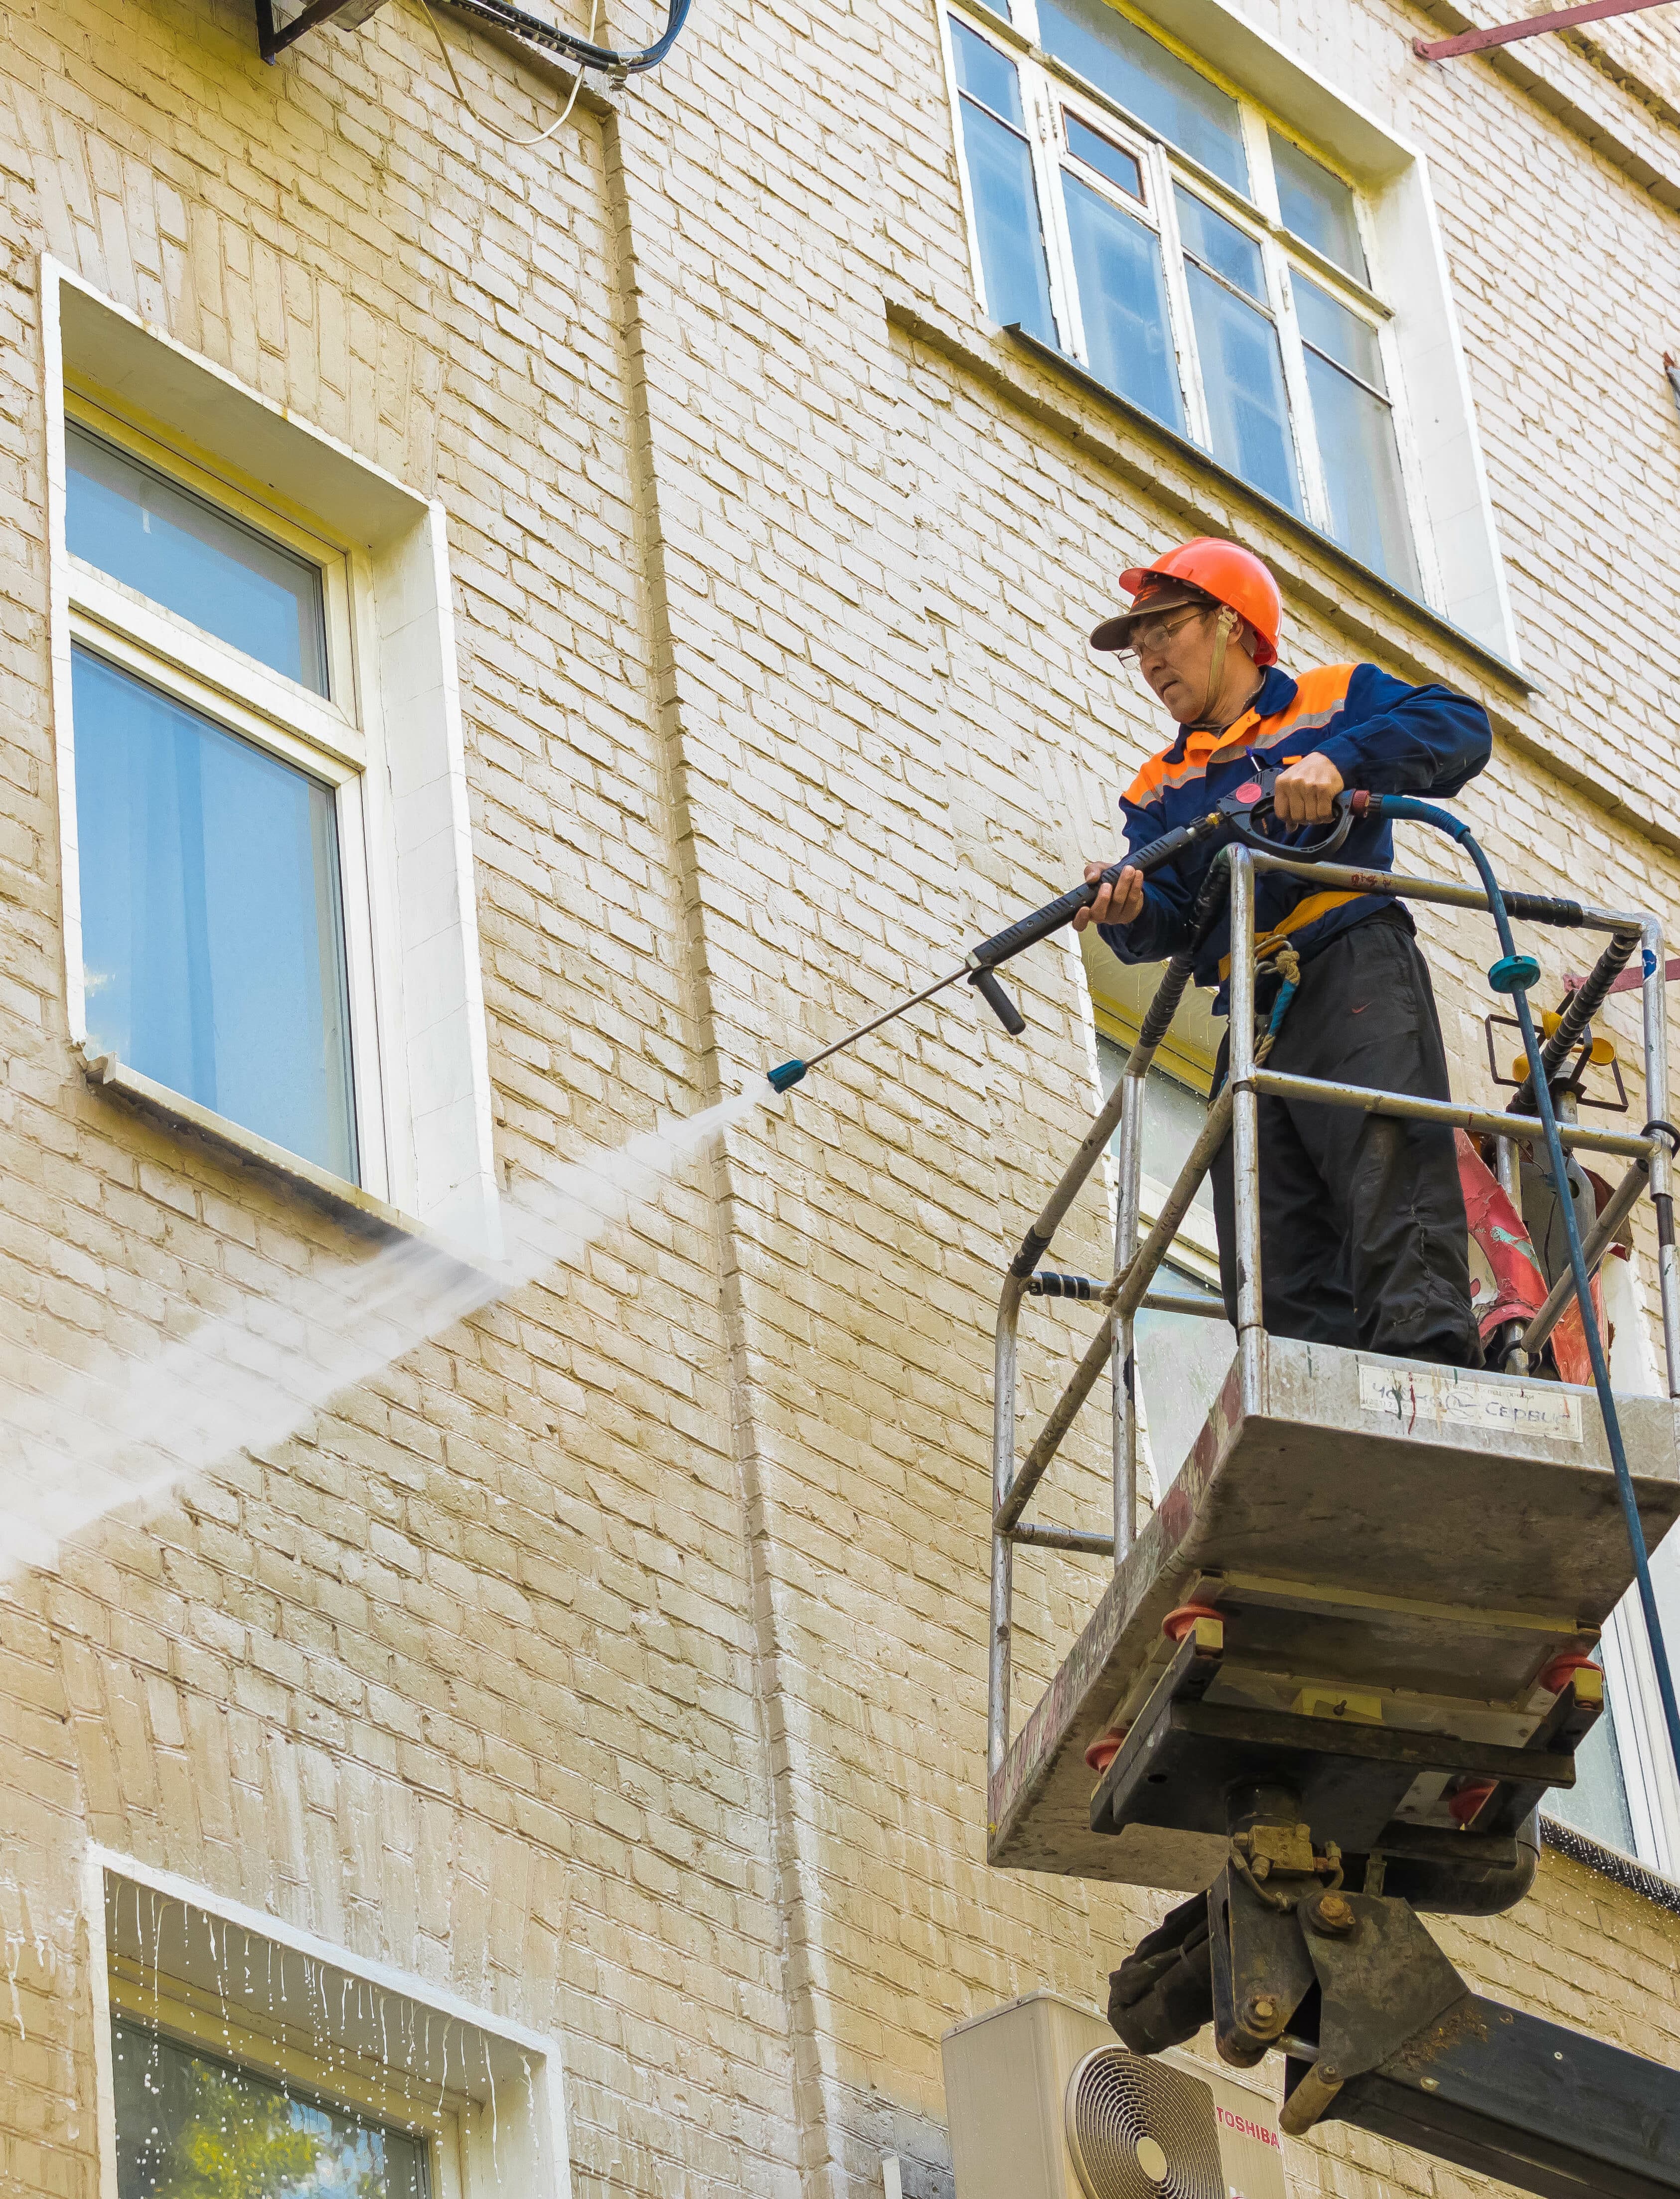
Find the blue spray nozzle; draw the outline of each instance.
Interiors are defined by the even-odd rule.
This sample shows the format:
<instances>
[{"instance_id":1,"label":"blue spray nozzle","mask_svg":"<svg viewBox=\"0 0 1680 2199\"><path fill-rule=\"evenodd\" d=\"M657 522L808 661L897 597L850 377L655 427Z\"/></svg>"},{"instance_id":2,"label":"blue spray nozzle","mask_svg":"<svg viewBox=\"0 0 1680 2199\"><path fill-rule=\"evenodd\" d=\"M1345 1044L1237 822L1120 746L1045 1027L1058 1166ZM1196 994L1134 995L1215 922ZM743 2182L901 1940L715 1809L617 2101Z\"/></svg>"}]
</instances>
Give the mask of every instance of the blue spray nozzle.
<instances>
[{"instance_id":1,"label":"blue spray nozzle","mask_svg":"<svg viewBox=\"0 0 1680 2199\"><path fill-rule=\"evenodd\" d=\"M790 1088L802 1080L807 1073L808 1064L796 1057L767 1071L767 1081L773 1088L779 1094Z\"/></svg>"}]
</instances>

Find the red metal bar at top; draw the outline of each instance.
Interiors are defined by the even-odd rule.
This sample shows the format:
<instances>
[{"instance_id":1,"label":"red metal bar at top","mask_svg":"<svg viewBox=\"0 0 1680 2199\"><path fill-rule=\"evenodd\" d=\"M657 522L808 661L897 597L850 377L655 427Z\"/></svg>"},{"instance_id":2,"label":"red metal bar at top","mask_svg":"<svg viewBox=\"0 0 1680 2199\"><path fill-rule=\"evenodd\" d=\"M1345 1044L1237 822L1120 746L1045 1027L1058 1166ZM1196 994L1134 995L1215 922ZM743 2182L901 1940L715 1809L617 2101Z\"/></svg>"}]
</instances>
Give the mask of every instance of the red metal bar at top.
<instances>
[{"instance_id":1,"label":"red metal bar at top","mask_svg":"<svg viewBox=\"0 0 1680 2199\"><path fill-rule=\"evenodd\" d=\"M1587 3L1555 10L1508 24L1475 29L1444 39L1429 42L1420 38L1413 41L1414 52L1421 59L1438 61L1524 40L1544 33L1669 3L1671 0L1587 0Z\"/></svg>"},{"instance_id":2,"label":"red metal bar at top","mask_svg":"<svg viewBox=\"0 0 1680 2199\"><path fill-rule=\"evenodd\" d=\"M1636 990L1644 983L1643 973L1639 968L1622 971L1610 984L1608 990L1611 994ZM1665 982L1672 983L1680 978L1680 958L1670 957L1665 964ZM1566 976L1564 982L1566 993L1578 990L1585 982L1584 974L1572 973Z\"/></svg>"}]
</instances>

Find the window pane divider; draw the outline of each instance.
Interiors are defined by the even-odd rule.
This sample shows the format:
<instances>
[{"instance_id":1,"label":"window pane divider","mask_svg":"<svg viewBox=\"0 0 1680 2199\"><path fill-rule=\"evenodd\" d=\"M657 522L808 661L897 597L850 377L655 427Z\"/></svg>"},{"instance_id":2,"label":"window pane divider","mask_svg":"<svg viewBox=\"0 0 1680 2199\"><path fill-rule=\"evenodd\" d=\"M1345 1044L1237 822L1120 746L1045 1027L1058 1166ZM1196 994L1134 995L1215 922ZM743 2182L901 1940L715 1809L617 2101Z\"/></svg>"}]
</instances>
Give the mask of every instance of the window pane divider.
<instances>
[{"instance_id":1,"label":"window pane divider","mask_svg":"<svg viewBox=\"0 0 1680 2199\"><path fill-rule=\"evenodd\" d=\"M1295 309L1290 263L1274 239L1263 247L1263 260L1276 325L1281 336L1280 351L1286 394L1291 416L1304 515L1316 530L1329 538L1332 532L1330 497L1323 470L1305 364L1304 347Z\"/></svg>"},{"instance_id":2,"label":"window pane divider","mask_svg":"<svg viewBox=\"0 0 1680 2199\"><path fill-rule=\"evenodd\" d=\"M960 99L992 120L1017 137L1027 140L1030 133L1023 131L1020 126L968 90L962 89L959 94Z\"/></svg>"},{"instance_id":3,"label":"window pane divider","mask_svg":"<svg viewBox=\"0 0 1680 2199\"><path fill-rule=\"evenodd\" d=\"M1353 310L1386 324L1394 318L1394 308L1352 275L1279 222L1266 222L1267 230L1292 260L1300 265L1302 271Z\"/></svg>"},{"instance_id":4,"label":"window pane divider","mask_svg":"<svg viewBox=\"0 0 1680 2199\"><path fill-rule=\"evenodd\" d=\"M1392 411L1392 402L1387 392L1369 382L1361 375L1319 346L1302 337L1303 350L1320 359L1356 386L1363 389L1386 409Z\"/></svg>"},{"instance_id":5,"label":"window pane divider","mask_svg":"<svg viewBox=\"0 0 1680 2199\"><path fill-rule=\"evenodd\" d=\"M113 583L78 560L67 559L69 605L77 635L101 654L238 733L335 783L366 767L366 744L362 733L324 698L318 698Z\"/></svg>"},{"instance_id":6,"label":"window pane divider","mask_svg":"<svg viewBox=\"0 0 1680 2199\"><path fill-rule=\"evenodd\" d=\"M1257 297L1232 281L1188 247L1183 248L1185 260L1234 298L1275 324L1278 318L1270 297Z\"/></svg>"},{"instance_id":7,"label":"window pane divider","mask_svg":"<svg viewBox=\"0 0 1680 2199\"><path fill-rule=\"evenodd\" d=\"M1171 156L1164 143L1156 138L1153 149L1170 328L1190 439L1211 458L1212 426L1205 392L1205 383L1186 269L1188 258L1180 231Z\"/></svg>"}]
</instances>

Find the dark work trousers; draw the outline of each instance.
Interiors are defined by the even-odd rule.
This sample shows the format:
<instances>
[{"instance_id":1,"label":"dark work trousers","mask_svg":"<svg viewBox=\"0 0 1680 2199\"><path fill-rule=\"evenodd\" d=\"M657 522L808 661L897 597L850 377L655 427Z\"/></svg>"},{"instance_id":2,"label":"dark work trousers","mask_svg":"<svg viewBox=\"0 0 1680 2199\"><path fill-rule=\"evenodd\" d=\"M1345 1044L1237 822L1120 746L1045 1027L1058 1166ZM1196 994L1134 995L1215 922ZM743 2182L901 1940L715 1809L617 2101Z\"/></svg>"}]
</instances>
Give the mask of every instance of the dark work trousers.
<instances>
[{"instance_id":1,"label":"dark work trousers","mask_svg":"<svg viewBox=\"0 0 1680 2199\"><path fill-rule=\"evenodd\" d=\"M1471 1304L1467 1216L1450 1129L1263 1095L1257 1102L1263 1326L1273 1334L1459 1366L1480 1366L1482 1353ZM1428 971L1405 916L1396 909L1360 922L1306 963L1266 1066L1284 1072L1446 1100L1450 1094L1443 1043ZM1233 1146L1228 1138L1211 1169L1223 1296L1230 1320L1236 1321ZM1228 1036L1218 1056L1218 1080L1228 1070Z\"/></svg>"}]
</instances>

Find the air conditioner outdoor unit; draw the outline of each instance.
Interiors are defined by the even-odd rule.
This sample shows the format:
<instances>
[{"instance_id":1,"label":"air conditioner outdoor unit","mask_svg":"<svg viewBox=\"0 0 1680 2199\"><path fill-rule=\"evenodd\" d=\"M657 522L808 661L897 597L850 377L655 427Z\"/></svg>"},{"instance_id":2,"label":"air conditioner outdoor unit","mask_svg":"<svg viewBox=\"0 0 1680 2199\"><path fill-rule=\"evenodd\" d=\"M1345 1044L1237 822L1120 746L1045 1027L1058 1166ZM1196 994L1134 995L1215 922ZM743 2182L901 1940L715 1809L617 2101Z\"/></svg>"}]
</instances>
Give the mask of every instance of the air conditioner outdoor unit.
<instances>
[{"instance_id":1,"label":"air conditioner outdoor unit","mask_svg":"<svg viewBox=\"0 0 1680 2199\"><path fill-rule=\"evenodd\" d=\"M941 2042L957 2199L1287 2199L1275 2111L1269 2097L1218 2068L1176 2051L1145 2057L1129 2053L1094 2012L1046 1989L1003 2005L949 2031Z\"/></svg>"}]
</instances>

